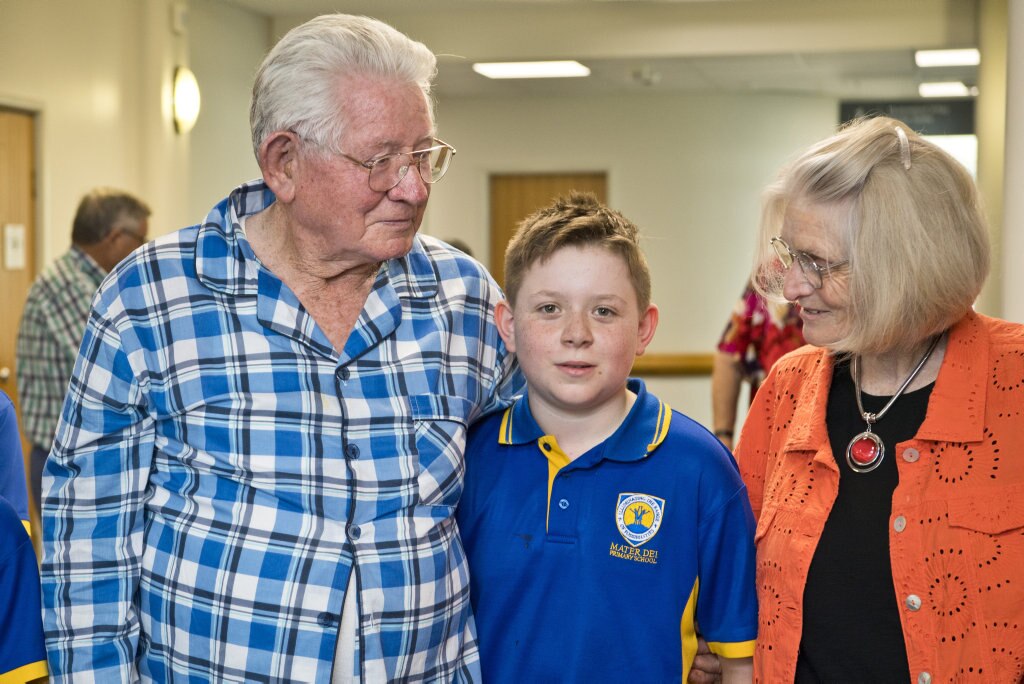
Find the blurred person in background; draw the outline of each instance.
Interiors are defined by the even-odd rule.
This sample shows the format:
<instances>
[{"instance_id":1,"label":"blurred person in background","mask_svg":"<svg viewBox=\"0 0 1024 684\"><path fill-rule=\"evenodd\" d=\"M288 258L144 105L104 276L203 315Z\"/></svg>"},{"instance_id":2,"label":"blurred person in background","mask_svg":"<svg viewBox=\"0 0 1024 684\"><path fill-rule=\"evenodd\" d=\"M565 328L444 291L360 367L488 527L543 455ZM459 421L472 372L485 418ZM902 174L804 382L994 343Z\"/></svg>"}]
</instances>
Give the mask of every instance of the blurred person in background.
<instances>
[{"instance_id":1,"label":"blurred person in background","mask_svg":"<svg viewBox=\"0 0 1024 684\"><path fill-rule=\"evenodd\" d=\"M18 388L25 434L31 446L29 481L35 507L40 507L42 470L50 449L95 293L103 279L118 263L147 241L150 210L141 200L123 191L107 188L97 188L86 194L79 203L73 222L70 249L35 279L27 297L18 333L16 351Z\"/></svg>"},{"instance_id":2,"label":"blurred person in background","mask_svg":"<svg viewBox=\"0 0 1024 684\"><path fill-rule=\"evenodd\" d=\"M742 294L736 304L718 344L714 359L711 388L712 396L712 421L714 434L731 450L734 443L734 434L742 383L749 382L749 395L751 403L757 390L771 366L785 354L803 345L802 324L797 307L787 302L766 301L748 281Z\"/></svg>"}]
</instances>

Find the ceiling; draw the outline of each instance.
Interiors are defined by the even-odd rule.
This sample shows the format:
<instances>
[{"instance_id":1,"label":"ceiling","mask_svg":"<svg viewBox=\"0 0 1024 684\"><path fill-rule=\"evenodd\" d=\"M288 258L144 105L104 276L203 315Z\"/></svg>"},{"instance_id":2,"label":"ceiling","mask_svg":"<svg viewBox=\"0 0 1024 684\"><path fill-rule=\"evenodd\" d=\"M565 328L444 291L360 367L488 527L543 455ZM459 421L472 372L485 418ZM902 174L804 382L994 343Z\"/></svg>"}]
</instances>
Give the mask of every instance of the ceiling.
<instances>
[{"instance_id":1,"label":"ceiling","mask_svg":"<svg viewBox=\"0 0 1024 684\"><path fill-rule=\"evenodd\" d=\"M439 55L437 90L442 96L489 97L538 95L545 96L660 92L773 93L829 96L849 100L917 100L917 86L922 81L961 80L972 86L977 82L977 67L922 69L914 65L913 52L918 48L977 46L976 0L220 0L270 17L278 34L316 14L339 11L377 16L425 43ZM576 58L592 70L589 78L490 81L472 71L471 62Z\"/></svg>"}]
</instances>

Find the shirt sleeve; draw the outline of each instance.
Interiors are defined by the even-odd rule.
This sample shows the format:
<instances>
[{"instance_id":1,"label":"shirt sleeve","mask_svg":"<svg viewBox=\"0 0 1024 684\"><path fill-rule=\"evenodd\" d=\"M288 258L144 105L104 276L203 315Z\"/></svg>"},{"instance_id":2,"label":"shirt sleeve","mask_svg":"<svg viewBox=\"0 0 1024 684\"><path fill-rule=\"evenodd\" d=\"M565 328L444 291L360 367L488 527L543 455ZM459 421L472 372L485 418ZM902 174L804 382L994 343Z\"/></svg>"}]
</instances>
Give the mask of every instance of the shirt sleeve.
<instances>
[{"instance_id":1,"label":"shirt sleeve","mask_svg":"<svg viewBox=\"0 0 1024 684\"><path fill-rule=\"evenodd\" d=\"M773 403L776 393L777 373L773 370L769 374L761 388L757 393L752 403L734 451L741 475L748 492L755 519L759 519L762 508L767 470L772 426L769 418L775 415L776 408Z\"/></svg>"},{"instance_id":2,"label":"shirt sleeve","mask_svg":"<svg viewBox=\"0 0 1024 684\"><path fill-rule=\"evenodd\" d=\"M721 493L717 496L701 496L701 501L714 502L728 497L703 519L701 525L699 557L699 586L697 604L697 623L712 652L726 658L743 658L753 656L758 623L755 571L754 522L746 492L733 465L724 478L716 477L706 478L702 487L716 487Z\"/></svg>"},{"instance_id":3,"label":"shirt sleeve","mask_svg":"<svg viewBox=\"0 0 1024 684\"><path fill-rule=\"evenodd\" d=\"M484 380L486 393L480 412L473 416L473 420L505 408L525 390L526 382L514 354L509 352L498 332L494 317L494 305L505 296L491 276L484 271L482 285L486 291L485 323L481 330L484 345L487 352L494 361L490 378Z\"/></svg>"},{"instance_id":4,"label":"shirt sleeve","mask_svg":"<svg viewBox=\"0 0 1024 684\"><path fill-rule=\"evenodd\" d=\"M0 627L0 682L25 682L46 676L47 672L40 608L40 594L36 559L31 540L24 532L15 512L8 502L0 497Z\"/></svg>"},{"instance_id":5,"label":"shirt sleeve","mask_svg":"<svg viewBox=\"0 0 1024 684\"><path fill-rule=\"evenodd\" d=\"M69 355L72 349L63 347L60 341L61 334L56 333L50 323L60 323L47 315L46 307L47 289L38 282L31 290L22 315L17 338L18 382L25 435L33 445L49 449L56 425L59 397L63 397L68 383Z\"/></svg>"},{"instance_id":6,"label":"shirt sleeve","mask_svg":"<svg viewBox=\"0 0 1024 684\"><path fill-rule=\"evenodd\" d=\"M24 466L24 459L18 426L13 404L5 394L0 393L0 494L14 509L26 530L28 530L29 521L27 483Z\"/></svg>"},{"instance_id":7,"label":"shirt sleeve","mask_svg":"<svg viewBox=\"0 0 1024 684\"><path fill-rule=\"evenodd\" d=\"M43 512L44 557L42 577L44 616L49 660L54 683L74 680L132 681L139 632L136 606L132 603L140 580L143 542L143 507L153 452L154 426L146 411L140 381L129 361L129 351L116 326L94 311L87 326L51 452L43 476L44 507Z\"/></svg>"}]
</instances>

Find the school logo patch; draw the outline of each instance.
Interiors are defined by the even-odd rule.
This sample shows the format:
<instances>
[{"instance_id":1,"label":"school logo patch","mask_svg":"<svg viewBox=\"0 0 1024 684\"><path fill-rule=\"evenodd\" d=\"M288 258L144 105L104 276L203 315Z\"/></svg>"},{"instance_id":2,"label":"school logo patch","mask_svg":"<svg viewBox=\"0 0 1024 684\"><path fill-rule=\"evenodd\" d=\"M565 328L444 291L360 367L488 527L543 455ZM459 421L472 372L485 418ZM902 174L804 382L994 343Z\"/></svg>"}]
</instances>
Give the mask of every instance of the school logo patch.
<instances>
[{"instance_id":1,"label":"school logo patch","mask_svg":"<svg viewBox=\"0 0 1024 684\"><path fill-rule=\"evenodd\" d=\"M616 510L616 525L621 536L633 547L638 547L646 543L656 535L662 522L665 500L660 498L641 493L620 493Z\"/></svg>"}]
</instances>

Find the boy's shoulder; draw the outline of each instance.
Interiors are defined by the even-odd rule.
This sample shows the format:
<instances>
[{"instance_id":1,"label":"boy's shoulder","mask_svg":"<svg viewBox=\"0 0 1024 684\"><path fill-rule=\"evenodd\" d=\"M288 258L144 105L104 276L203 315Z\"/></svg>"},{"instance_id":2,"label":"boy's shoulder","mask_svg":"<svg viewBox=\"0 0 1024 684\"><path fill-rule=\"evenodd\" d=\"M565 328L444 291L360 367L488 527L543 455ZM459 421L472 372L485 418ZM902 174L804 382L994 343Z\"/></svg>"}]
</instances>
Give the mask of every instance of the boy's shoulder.
<instances>
[{"instance_id":1,"label":"boy's shoulder","mask_svg":"<svg viewBox=\"0 0 1024 684\"><path fill-rule=\"evenodd\" d=\"M738 468L730 451L702 424L673 408L670 422L665 439L656 450L662 452L662 465L679 470L724 470L738 475Z\"/></svg>"},{"instance_id":2,"label":"boy's shoulder","mask_svg":"<svg viewBox=\"0 0 1024 684\"><path fill-rule=\"evenodd\" d=\"M488 432L494 433L497 439L497 432L506 416L518 402L524 399L521 397L516 397L511 404L498 410L486 414L471 424L468 431L470 435Z\"/></svg>"}]
</instances>

